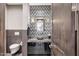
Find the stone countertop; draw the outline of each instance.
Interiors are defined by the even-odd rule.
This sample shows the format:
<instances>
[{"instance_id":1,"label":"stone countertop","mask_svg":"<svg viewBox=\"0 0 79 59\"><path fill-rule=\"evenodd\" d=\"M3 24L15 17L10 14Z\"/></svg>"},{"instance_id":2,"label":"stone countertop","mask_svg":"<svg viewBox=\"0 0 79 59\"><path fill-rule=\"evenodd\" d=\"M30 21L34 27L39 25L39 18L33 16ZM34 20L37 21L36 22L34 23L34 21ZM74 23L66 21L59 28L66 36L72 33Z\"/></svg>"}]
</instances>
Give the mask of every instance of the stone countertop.
<instances>
[{"instance_id":1,"label":"stone countertop","mask_svg":"<svg viewBox=\"0 0 79 59\"><path fill-rule=\"evenodd\" d=\"M51 39L44 39L40 40L36 39L29 39L28 42L51 42Z\"/></svg>"}]
</instances>

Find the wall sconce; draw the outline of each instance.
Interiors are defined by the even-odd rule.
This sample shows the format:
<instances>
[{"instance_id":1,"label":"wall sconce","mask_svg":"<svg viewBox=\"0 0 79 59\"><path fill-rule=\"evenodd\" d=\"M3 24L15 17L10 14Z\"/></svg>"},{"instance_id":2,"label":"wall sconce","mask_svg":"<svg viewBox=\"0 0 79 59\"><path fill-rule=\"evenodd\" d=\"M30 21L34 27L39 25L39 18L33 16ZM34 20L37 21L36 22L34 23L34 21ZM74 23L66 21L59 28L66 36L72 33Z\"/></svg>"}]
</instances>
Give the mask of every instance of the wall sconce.
<instances>
[{"instance_id":1,"label":"wall sconce","mask_svg":"<svg viewBox=\"0 0 79 59\"><path fill-rule=\"evenodd\" d=\"M33 24L35 22L34 18L32 18L31 21Z\"/></svg>"}]
</instances>

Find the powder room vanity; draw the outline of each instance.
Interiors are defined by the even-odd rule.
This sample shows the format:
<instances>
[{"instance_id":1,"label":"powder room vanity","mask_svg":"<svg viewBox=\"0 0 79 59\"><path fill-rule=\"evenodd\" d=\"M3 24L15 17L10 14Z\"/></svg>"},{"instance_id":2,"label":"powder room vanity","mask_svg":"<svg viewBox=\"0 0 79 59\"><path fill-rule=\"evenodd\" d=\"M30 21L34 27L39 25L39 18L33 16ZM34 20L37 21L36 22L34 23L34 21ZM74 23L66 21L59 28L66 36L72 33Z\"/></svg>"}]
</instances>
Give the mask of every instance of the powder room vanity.
<instances>
[{"instance_id":1,"label":"powder room vanity","mask_svg":"<svg viewBox=\"0 0 79 59\"><path fill-rule=\"evenodd\" d=\"M27 48L28 46L27 55L32 56L47 56L45 55L50 56L51 54L51 50L49 46L51 43L51 39L52 29L51 25L52 27L52 21L51 23L52 20L50 16L51 16L51 5L35 5L37 6L34 5L30 6L30 19L31 17L28 31L28 41Z\"/></svg>"}]
</instances>

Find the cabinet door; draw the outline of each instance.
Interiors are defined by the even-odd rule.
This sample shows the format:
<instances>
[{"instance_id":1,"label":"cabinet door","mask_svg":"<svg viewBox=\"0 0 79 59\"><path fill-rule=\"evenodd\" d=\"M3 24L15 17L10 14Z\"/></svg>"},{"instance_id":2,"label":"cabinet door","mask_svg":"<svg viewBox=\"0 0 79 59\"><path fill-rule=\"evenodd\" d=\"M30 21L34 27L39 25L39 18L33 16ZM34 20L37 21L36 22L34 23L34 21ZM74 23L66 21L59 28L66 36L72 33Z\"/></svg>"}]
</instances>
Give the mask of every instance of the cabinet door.
<instances>
[{"instance_id":1,"label":"cabinet door","mask_svg":"<svg viewBox=\"0 0 79 59\"><path fill-rule=\"evenodd\" d=\"M75 32L74 23L74 19L70 19L72 18L71 15L72 9L70 8L72 8L71 4L66 3L64 4L65 3L54 4L56 3L52 4L52 12L53 16L52 14L53 19L53 23L52 28L53 28L52 32L53 30L52 35L52 41L51 48L53 55L57 56L58 54L58 56L65 55L72 56L70 55L75 55Z\"/></svg>"},{"instance_id":2,"label":"cabinet door","mask_svg":"<svg viewBox=\"0 0 79 59\"><path fill-rule=\"evenodd\" d=\"M5 25L4 27L5 23L4 24L5 20L4 22L5 18L5 4L0 3L0 55L3 55L4 53L4 32L5 32L4 30L5 28L4 29Z\"/></svg>"}]
</instances>

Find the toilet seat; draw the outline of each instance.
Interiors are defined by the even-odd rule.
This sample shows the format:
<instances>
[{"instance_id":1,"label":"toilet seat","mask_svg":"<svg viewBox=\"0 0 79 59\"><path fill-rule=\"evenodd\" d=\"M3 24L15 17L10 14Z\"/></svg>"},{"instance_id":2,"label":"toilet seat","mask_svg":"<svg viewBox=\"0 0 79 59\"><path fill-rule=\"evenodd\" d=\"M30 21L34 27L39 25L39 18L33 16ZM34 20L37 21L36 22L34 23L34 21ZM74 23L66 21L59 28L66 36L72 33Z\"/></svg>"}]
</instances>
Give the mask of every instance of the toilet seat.
<instances>
[{"instance_id":1,"label":"toilet seat","mask_svg":"<svg viewBox=\"0 0 79 59\"><path fill-rule=\"evenodd\" d=\"M15 43L9 46L9 47L11 54L15 54L20 48L20 44L17 44Z\"/></svg>"},{"instance_id":2,"label":"toilet seat","mask_svg":"<svg viewBox=\"0 0 79 59\"><path fill-rule=\"evenodd\" d=\"M21 45L15 43L13 44L8 48L12 49L17 47Z\"/></svg>"}]
</instances>

